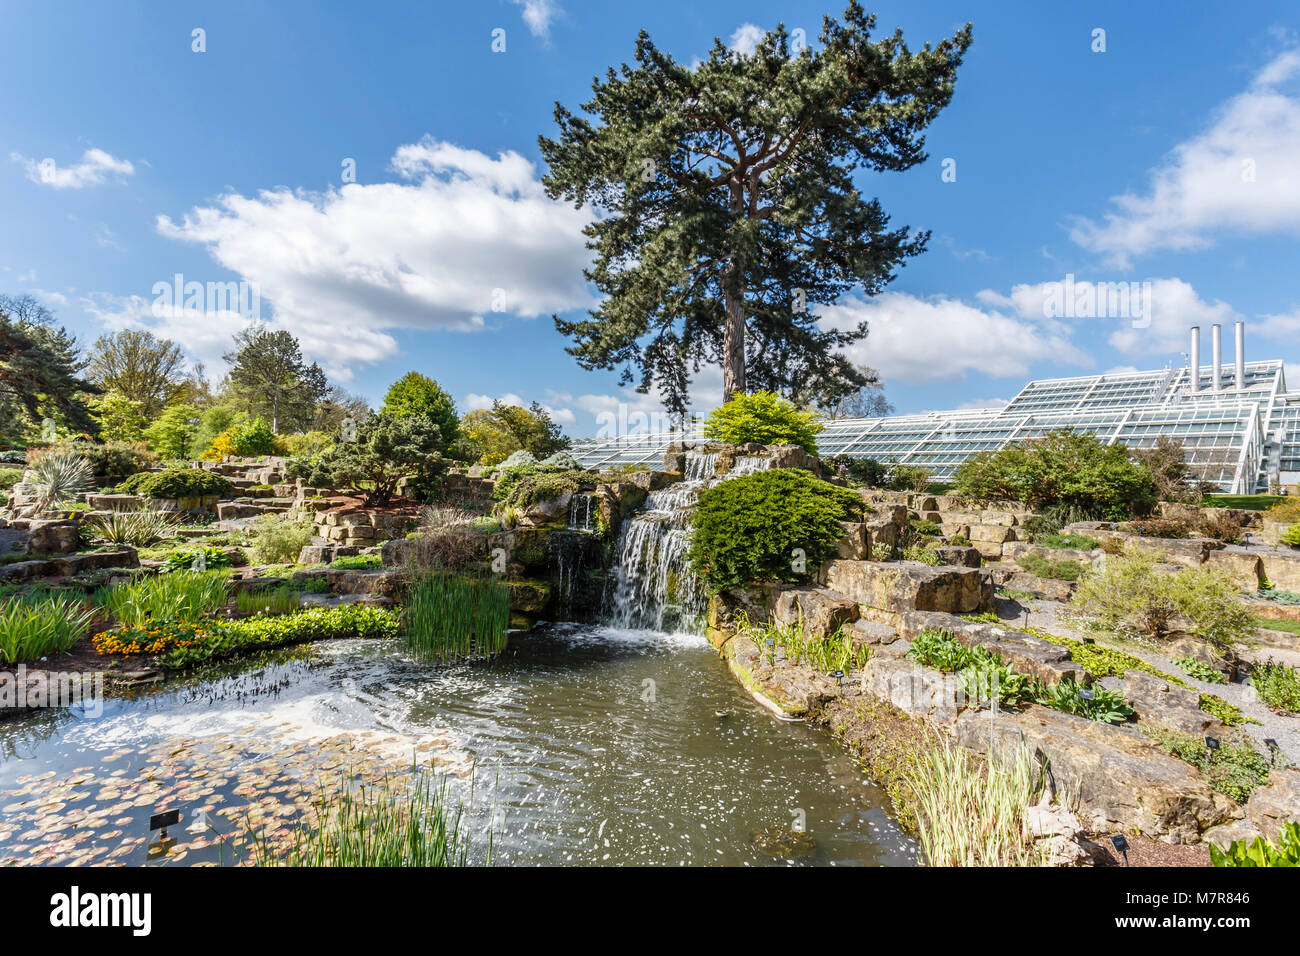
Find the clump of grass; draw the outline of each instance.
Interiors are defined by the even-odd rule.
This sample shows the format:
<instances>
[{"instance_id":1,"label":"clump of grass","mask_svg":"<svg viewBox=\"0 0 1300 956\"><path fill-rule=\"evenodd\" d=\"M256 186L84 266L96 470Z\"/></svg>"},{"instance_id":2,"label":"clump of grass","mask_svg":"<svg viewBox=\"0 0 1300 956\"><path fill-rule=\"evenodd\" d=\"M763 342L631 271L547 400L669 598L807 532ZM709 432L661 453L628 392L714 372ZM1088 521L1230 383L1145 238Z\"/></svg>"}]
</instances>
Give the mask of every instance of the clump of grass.
<instances>
[{"instance_id":1,"label":"clump of grass","mask_svg":"<svg viewBox=\"0 0 1300 956\"><path fill-rule=\"evenodd\" d=\"M1054 561L1035 554L1027 554L1017 558L1017 564L1025 571L1039 578L1068 581L1069 582L1077 581L1085 572L1085 568L1079 562L1069 559Z\"/></svg>"},{"instance_id":2,"label":"clump of grass","mask_svg":"<svg viewBox=\"0 0 1300 956\"><path fill-rule=\"evenodd\" d=\"M224 576L217 572L180 572L143 578L129 584L106 587L96 592L95 599L119 624L132 626L151 621L195 622L221 608L227 597Z\"/></svg>"},{"instance_id":3,"label":"clump of grass","mask_svg":"<svg viewBox=\"0 0 1300 956\"><path fill-rule=\"evenodd\" d=\"M1023 746L1014 759L1008 766L994 767L944 738L933 743L922 757L910 780L918 805L919 836L929 866L1043 866L1043 852L1034 844L1026 824L1026 812L1042 792L1042 775Z\"/></svg>"},{"instance_id":4,"label":"clump of grass","mask_svg":"<svg viewBox=\"0 0 1300 956\"><path fill-rule=\"evenodd\" d=\"M1034 544L1053 549L1065 549L1090 551L1099 547L1099 540L1088 536L1077 534L1063 534L1058 533L1038 536L1034 536L1033 540Z\"/></svg>"},{"instance_id":5,"label":"clump of grass","mask_svg":"<svg viewBox=\"0 0 1300 956\"><path fill-rule=\"evenodd\" d=\"M359 555L339 557L330 562L329 567L336 570L372 570L382 567L382 560L381 555Z\"/></svg>"},{"instance_id":6,"label":"clump of grass","mask_svg":"<svg viewBox=\"0 0 1300 956\"><path fill-rule=\"evenodd\" d=\"M255 591L240 591L236 597L236 610L241 615L249 615L258 613L275 614L285 614L299 609L299 591L295 588L285 585L274 588Z\"/></svg>"},{"instance_id":7,"label":"clump of grass","mask_svg":"<svg viewBox=\"0 0 1300 956\"><path fill-rule=\"evenodd\" d=\"M865 645L855 646L851 634L841 627L825 637L809 636L802 618L787 625L754 624L741 612L737 622L740 630L754 642L761 652L769 654L766 642L769 638L773 640L773 652L778 647L782 649L787 660L794 664L805 664L823 673L846 672L866 666L871 650Z\"/></svg>"},{"instance_id":8,"label":"clump of grass","mask_svg":"<svg viewBox=\"0 0 1300 956\"><path fill-rule=\"evenodd\" d=\"M1203 738L1168 730L1151 731L1151 737L1177 757L1195 766L1203 772L1210 786L1238 802L1245 802L1256 788L1268 783L1269 761L1244 738L1222 741L1218 749L1209 750Z\"/></svg>"},{"instance_id":9,"label":"clump of grass","mask_svg":"<svg viewBox=\"0 0 1300 956\"><path fill-rule=\"evenodd\" d=\"M94 612L81 601L69 594L36 593L9 597L0 605L0 663L15 664L67 651L82 637L93 619Z\"/></svg>"},{"instance_id":10,"label":"clump of grass","mask_svg":"<svg viewBox=\"0 0 1300 956\"><path fill-rule=\"evenodd\" d=\"M504 649L508 640L509 588L494 575L477 576L434 573L424 576L412 586L406 604L404 620L407 647L420 659L426 661L445 661L480 656L492 656Z\"/></svg>"},{"instance_id":11,"label":"clump of grass","mask_svg":"<svg viewBox=\"0 0 1300 956\"><path fill-rule=\"evenodd\" d=\"M98 537L111 544L135 547L146 547L173 534L174 514L150 508L135 512L112 512L88 522L91 531Z\"/></svg>"},{"instance_id":12,"label":"clump of grass","mask_svg":"<svg viewBox=\"0 0 1300 956\"><path fill-rule=\"evenodd\" d=\"M463 828L463 805L452 806L445 779L436 783L426 775L416 775L413 780L387 778L371 786L343 780L330 787L322 784L309 816L294 826L287 847L277 846L265 834L252 837L251 857L254 865L284 867L456 867L469 865L470 841ZM489 838L488 861L492 858Z\"/></svg>"},{"instance_id":13,"label":"clump of grass","mask_svg":"<svg viewBox=\"0 0 1300 956\"><path fill-rule=\"evenodd\" d=\"M1293 713L1300 713L1300 670L1282 663L1276 663L1270 658L1267 662L1254 668L1251 676L1252 682L1260 698L1263 702L1276 709Z\"/></svg>"}]
</instances>

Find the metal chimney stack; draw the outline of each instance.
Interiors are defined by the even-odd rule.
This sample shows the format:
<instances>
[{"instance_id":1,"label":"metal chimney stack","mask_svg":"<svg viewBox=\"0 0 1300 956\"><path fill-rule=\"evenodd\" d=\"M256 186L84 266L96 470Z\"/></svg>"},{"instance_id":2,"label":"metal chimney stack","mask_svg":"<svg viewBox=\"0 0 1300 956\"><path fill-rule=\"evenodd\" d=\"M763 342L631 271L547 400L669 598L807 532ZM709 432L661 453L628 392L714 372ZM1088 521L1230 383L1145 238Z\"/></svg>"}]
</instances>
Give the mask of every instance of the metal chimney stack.
<instances>
[{"instance_id":1,"label":"metal chimney stack","mask_svg":"<svg viewBox=\"0 0 1300 956\"><path fill-rule=\"evenodd\" d=\"M1244 321L1239 320L1234 325L1235 340L1235 386L1238 391L1243 390L1245 386L1244 327Z\"/></svg>"},{"instance_id":2,"label":"metal chimney stack","mask_svg":"<svg viewBox=\"0 0 1300 956\"><path fill-rule=\"evenodd\" d=\"M1217 392L1222 390L1222 361L1221 324L1215 322L1212 326L1212 390Z\"/></svg>"},{"instance_id":3,"label":"metal chimney stack","mask_svg":"<svg viewBox=\"0 0 1300 956\"><path fill-rule=\"evenodd\" d=\"M1190 386L1192 394L1199 393L1201 384L1200 343L1200 327L1192 327L1190 331Z\"/></svg>"}]
</instances>

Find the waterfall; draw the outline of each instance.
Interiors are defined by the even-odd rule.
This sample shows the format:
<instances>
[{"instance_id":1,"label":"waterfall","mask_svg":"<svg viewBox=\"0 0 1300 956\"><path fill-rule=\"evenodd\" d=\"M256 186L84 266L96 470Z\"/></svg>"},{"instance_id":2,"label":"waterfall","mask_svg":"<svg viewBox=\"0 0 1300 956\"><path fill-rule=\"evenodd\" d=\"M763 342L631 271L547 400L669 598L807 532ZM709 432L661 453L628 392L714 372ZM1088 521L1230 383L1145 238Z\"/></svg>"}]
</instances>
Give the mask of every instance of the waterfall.
<instances>
[{"instance_id":1,"label":"waterfall","mask_svg":"<svg viewBox=\"0 0 1300 956\"><path fill-rule=\"evenodd\" d=\"M567 524L568 529L590 532L596 530L594 519L594 504L597 496L587 493L574 493L571 498Z\"/></svg>"},{"instance_id":2,"label":"waterfall","mask_svg":"<svg viewBox=\"0 0 1300 956\"><path fill-rule=\"evenodd\" d=\"M756 457L739 458L725 475L717 475L717 453L687 452L684 480L648 494L642 511L625 520L619 534L605 597L607 617L616 626L655 629L697 629L705 608L706 592L687 561L691 535L691 509L703 491L728 478L761 471L771 467L771 459Z\"/></svg>"},{"instance_id":3,"label":"waterfall","mask_svg":"<svg viewBox=\"0 0 1300 956\"><path fill-rule=\"evenodd\" d=\"M571 496L566 528L552 532L549 536L547 562L558 598L557 607L563 617L567 618L573 610L576 585L581 585L585 581L584 574L589 563L588 552L596 545L595 494L575 493Z\"/></svg>"}]
</instances>

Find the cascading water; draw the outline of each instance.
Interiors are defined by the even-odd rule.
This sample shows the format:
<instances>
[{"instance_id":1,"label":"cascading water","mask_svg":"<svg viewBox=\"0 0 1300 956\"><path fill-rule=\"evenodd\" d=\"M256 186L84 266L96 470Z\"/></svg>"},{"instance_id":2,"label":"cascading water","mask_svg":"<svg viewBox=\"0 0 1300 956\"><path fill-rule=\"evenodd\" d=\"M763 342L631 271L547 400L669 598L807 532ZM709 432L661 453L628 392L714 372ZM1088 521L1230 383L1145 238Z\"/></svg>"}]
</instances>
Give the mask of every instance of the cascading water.
<instances>
[{"instance_id":1,"label":"cascading water","mask_svg":"<svg viewBox=\"0 0 1300 956\"><path fill-rule=\"evenodd\" d=\"M558 594L558 608L566 619L570 616L574 605L575 588L580 587L586 580L584 573L589 564L589 553L598 547L596 540L595 495L575 492L571 500L565 529L555 531L549 536L547 565L553 570L551 575Z\"/></svg>"},{"instance_id":2,"label":"cascading water","mask_svg":"<svg viewBox=\"0 0 1300 956\"><path fill-rule=\"evenodd\" d=\"M689 452L685 459L684 480L648 494L643 510L625 521L619 535L605 603L609 621L617 626L696 631L705 607L706 593L687 561L691 535L691 511L701 492L727 478L765 470L772 465L769 458L751 457L737 459L729 473L717 475L718 454Z\"/></svg>"}]
</instances>

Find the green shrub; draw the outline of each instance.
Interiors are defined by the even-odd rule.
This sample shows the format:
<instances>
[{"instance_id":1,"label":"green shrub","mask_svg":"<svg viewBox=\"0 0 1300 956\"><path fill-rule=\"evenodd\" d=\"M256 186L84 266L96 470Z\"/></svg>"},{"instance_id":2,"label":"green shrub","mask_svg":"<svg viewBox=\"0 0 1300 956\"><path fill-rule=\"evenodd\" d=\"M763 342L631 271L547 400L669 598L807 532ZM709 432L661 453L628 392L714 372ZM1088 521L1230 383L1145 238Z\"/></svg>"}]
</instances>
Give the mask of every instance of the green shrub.
<instances>
[{"instance_id":1,"label":"green shrub","mask_svg":"<svg viewBox=\"0 0 1300 956\"><path fill-rule=\"evenodd\" d=\"M85 606L81 600L69 594L36 593L7 597L0 604L0 664L10 665L38 660L43 657L68 651L85 633L93 618L93 611Z\"/></svg>"},{"instance_id":2,"label":"green shrub","mask_svg":"<svg viewBox=\"0 0 1300 956\"><path fill-rule=\"evenodd\" d=\"M1270 706L1280 710L1300 714L1300 670L1282 663L1276 663L1270 658L1265 664L1254 666L1251 676L1252 682L1261 700Z\"/></svg>"},{"instance_id":3,"label":"green shrub","mask_svg":"<svg viewBox=\"0 0 1300 956\"><path fill-rule=\"evenodd\" d=\"M252 550L258 563L264 564L296 562L301 550L312 542L314 535L314 525L310 515L291 513L287 514L264 514L255 519L251 526L249 539Z\"/></svg>"},{"instance_id":4,"label":"green shrub","mask_svg":"<svg viewBox=\"0 0 1300 956\"><path fill-rule=\"evenodd\" d=\"M713 592L763 580L801 580L835 554L844 529L838 523L861 515L863 504L857 493L825 482L802 469L777 469L725 480L701 494L694 516L694 529L689 556L695 571Z\"/></svg>"},{"instance_id":5,"label":"green shrub","mask_svg":"<svg viewBox=\"0 0 1300 956\"><path fill-rule=\"evenodd\" d=\"M833 469L853 484L870 488L883 488L888 472L888 466L874 459L868 458L856 458L841 454L825 460Z\"/></svg>"},{"instance_id":6,"label":"green shrub","mask_svg":"<svg viewBox=\"0 0 1300 956\"><path fill-rule=\"evenodd\" d=\"M166 557L158 570L161 575L182 571L199 571L218 570L230 567L232 563L230 556L223 549L211 546L200 546L174 551Z\"/></svg>"},{"instance_id":7,"label":"green shrub","mask_svg":"<svg viewBox=\"0 0 1300 956\"><path fill-rule=\"evenodd\" d=\"M895 464L890 468L887 487L896 491L927 492L931 484L931 472L922 466L901 464Z\"/></svg>"},{"instance_id":8,"label":"green shrub","mask_svg":"<svg viewBox=\"0 0 1300 956\"><path fill-rule=\"evenodd\" d=\"M1149 472L1130 458L1128 449L1120 443L1109 444L1091 433L1077 433L1067 428L997 450L977 453L966 460L957 470L954 484L960 494L982 498L1005 498L1029 501L1042 506L1068 506L1081 515L1116 520L1150 511L1158 499L1155 484Z\"/></svg>"},{"instance_id":9,"label":"green shrub","mask_svg":"<svg viewBox=\"0 0 1300 956\"><path fill-rule=\"evenodd\" d=\"M1273 588L1269 588L1260 591L1258 596L1264 599L1287 605L1300 605L1300 593L1290 591L1285 589Z\"/></svg>"},{"instance_id":10,"label":"green shrub","mask_svg":"<svg viewBox=\"0 0 1300 956\"><path fill-rule=\"evenodd\" d=\"M1243 838L1222 849L1211 843L1209 849L1212 862L1215 867L1300 867L1300 822L1291 821L1282 824L1276 845L1260 835L1250 842Z\"/></svg>"},{"instance_id":11,"label":"green shrub","mask_svg":"<svg viewBox=\"0 0 1300 956\"><path fill-rule=\"evenodd\" d=\"M733 444L755 442L766 445L798 445L814 456L817 452L816 436L824 427L813 412L802 412L791 402L770 391L758 391L748 394L739 394L709 414L702 433L711 441Z\"/></svg>"},{"instance_id":12,"label":"green shrub","mask_svg":"<svg viewBox=\"0 0 1300 956\"><path fill-rule=\"evenodd\" d=\"M240 590L236 596L236 610L240 615L267 614L283 614L298 610L300 605L300 592L295 588L285 585L273 588L265 588L255 591Z\"/></svg>"},{"instance_id":13,"label":"green shrub","mask_svg":"<svg viewBox=\"0 0 1300 956\"><path fill-rule=\"evenodd\" d=\"M1068 581L1077 581L1085 572L1083 565L1076 561L1070 559L1054 561L1033 553L1020 556L1017 560L1017 564L1027 572L1041 578Z\"/></svg>"},{"instance_id":14,"label":"green shrub","mask_svg":"<svg viewBox=\"0 0 1300 956\"><path fill-rule=\"evenodd\" d=\"M362 496L368 507L385 505L397 494L398 486L405 477L411 479L413 491L423 494L432 492L448 467L440 452L442 440L438 426L427 416L396 417L383 414L370 416L358 424L354 441L339 442L314 460L299 460L291 463L288 469L290 477L301 478L310 486L352 489Z\"/></svg>"},{"instance_id":15,"label":"green shrub","mask_svg":"<svg viewBox=\"0 0 1300 956\"><path fill-rule=\"evenodd\" d=\"M1058 535L1063 526L1063 522L1057 517L1049 514L1035 514L1024 520L1017 529L1028 536L1030 540L1036 543L1041 543L1040 539Z\"/></svg>"},{"instance_id":16,"label":"green shrub","mask_svg":"<svg viewBox=\"0 0 1300 956\"><path fill-rule=\"evenodd\" d=\"M1287 528L1279 537L1281 543L1294 547L1300 547L1300 524L1294 524Z\"/></svg>"},{"instance_id":17,"label":"green shrub","mask_svg":"<svg viewBox=\"0 0 1300 956\"><path fill-rule=\"evenodd\" d=\"M574 493L592 477L582 470L531 474L518 470L509 473L497 482L493 497L512 507L521 509L540 502L553 501Z\"/></svg>"},{"instance_id":18,"label":"green shrub","mask_svg":"<svg viewBox=\"0 0 1300 956\"><path fill-rule=\"evenodd\" d=\"M1042 536L1034 535L1033 543L1047 548L1091 551L1099 547L1099 540L1080 534L1047 534Z\"/></svg>"},{"instance_id":19,"label":"green shrub","mask_svg":"<svg viewBox=\"0 0 1300 956\"><path fill-rule=\"evenodd\" d=\"M920 543L906 545L902 550L901 555L902 560L917 562L931 566L940 566L942 562L939 556L932 548Z\"/></svg>"},{"instance_id":20,"label":"green shrub","mask_svg":"<svg viewBox=\"0 0 1300 956\"><path fill-rule=\"evenodd\" d=\"M87 491L92 487L93 473L86 459L75 454L61 451L41 455L32 466L30 483L35 491L38 509L42 510L74 499L77 494Z\"/></svg>"},{"instance_id":21,"label":"green shrub","mask_svg":"<svg viewBox=\"0 0 1300 956\"><path fill-rule=\"evenodd\" d=\"M152 498L199 498L214 495L227 495L233 490L233 485L226 477L202 469L190 468L178 468L151 473L136 483L133 478L133 493Z\"/></svg>"},{"instance_id":22,"label":"green shrub","mask_svg":"<svg viewBox=\"0 0 1300 956\"><path fill-rule=\"evenodd\" d=\"M1252 614L1238 600L1239 587L1224 574L1213 568L1184 568L1172 573L1157 572L1157 556L1130 547L1121 555L1108 557L1104 568L1092 567L1081 581L1073 599L1074 608L1106 628L1159 640L1169 633L1175 622L1185 620L1193 633L1219 647L1228 647L1254 633Z\"/></svg>"},{"instance_id":23,"label":"green shrub","mask_svg":"<svg viewBox=\"0 0 1300 956\"><path fill-rule=\"evenodd\" d=\"M1221 673L1205 663L1190 657L1171 658L1171 662L1193 678L1207 683L1226 684L1227 680Z\"/></svg>"},{"instance_id":24,"label":"green shrub","mask_svg":"<svg viewBox=\"0 0 1300 956\"><path fill-rule=\"evenodd\" d=\"M251 457L269 454L275 449L275 436L270 426L263 417L259 416L253 420L236 425L229 429L229 435L234 454L243 457Z\"/></svg>"},{"instance_id":25,"label":"green shrub","mask_svg":"<svg viewBox=\"0 0 1300 956\"><path fill-rule=\"evenodd\" d=\"M1245 738L1221 741L1218 749L1210 751L1203 738L1168 730L1150 731L1153 738L1177 757L1195 766L1204 773L1210 786L1238 802L1244 802L1255 789L1268 783L1269 761Z\"/></svg>"},{"instance_id":26,"label":"green shrub","mask_svg":"<svg viewBox=\"0 0 1300 956\"><path fill-rule=\"evenodd\" d=\"M1037 702L1056 710L1101 722L1112 724L1124 723L1132 717L1134 712L1120 692L1095 685L1091 689L1091 697L1085 696L1084 689L1073 678L1064 678L1056 684L1043 689Z\"/></svg>"},{"instance_id":27,"label":"green shrub","mask_svg":"<svg viewBox=\"0 0 1300 956\"><path fill-rule=\"evenodd\" d=\"M0 468L0 491L9 491L22 480L25 470L21 468Z\"/></svg>"},{"instance_id":28,"label":"green shrub","mask_svg":"<svg viewBox=\"0 0 1300 956\"><path fill-rule=\"evenodd\" d=\"M330 562L329 567L336 570L372 570L382 567L382 559L380 555L372 554L339 557Z\"/></svg>"},{"instance_id":29,"label":"green shrub","mask_svg":"<svg viewBox=\"0 0 1300 956\"><path fill-rule=\"evenodd\" d=\"M278 440L287 456L298 458L314 458L329 450L335 444L334 439L328 432L313 430L299 434L291 434L279 436Z\"/></svg>"}]
</instances>

